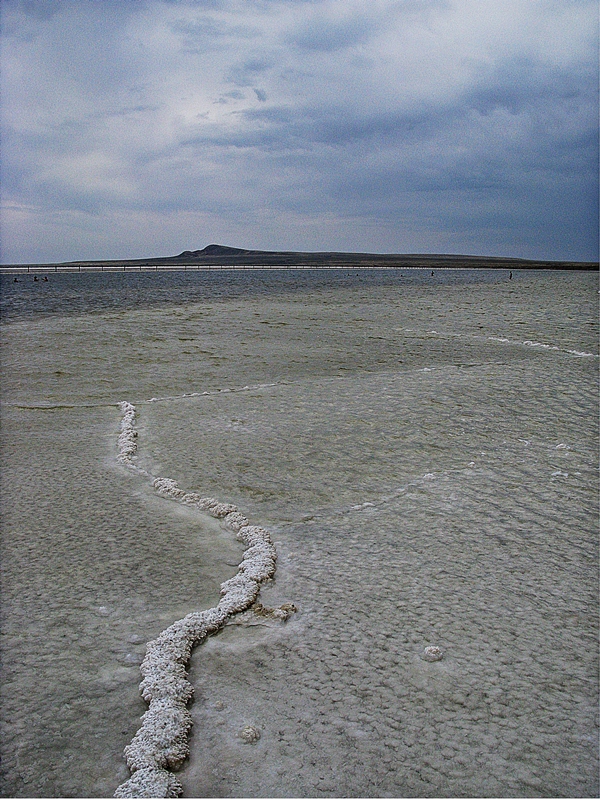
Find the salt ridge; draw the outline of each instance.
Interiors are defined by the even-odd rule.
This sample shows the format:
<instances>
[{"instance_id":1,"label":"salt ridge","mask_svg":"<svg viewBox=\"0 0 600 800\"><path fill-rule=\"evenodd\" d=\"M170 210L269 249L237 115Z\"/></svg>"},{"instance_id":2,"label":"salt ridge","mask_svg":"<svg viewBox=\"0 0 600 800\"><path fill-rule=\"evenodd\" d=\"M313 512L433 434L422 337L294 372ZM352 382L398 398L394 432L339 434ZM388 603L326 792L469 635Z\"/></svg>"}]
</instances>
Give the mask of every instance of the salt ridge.
<instances>
[{"instance_id":1,"label":"salt ridge","mask_svg":"<svg viewBox=\"0 0 600 800\"><path fill-rule=\"evenodd\" d=\"M457 339L459 338L472 339L476 341L490 341L501 344L505 344L515 346L523 346L564 353L580 358L584 357L588 358L600 358L598 354L566 348L529 339L521 341L513 340L506 337L498 336L489 336L485 337L458 333L451 333L439 332L435 330L421 331L410 328L396 328L393 330L409 333L414 333L420 336L426 335L439 337L443 339ZM423 371L429 371L426 367Z\"/></svg>"},{"instance_id":2,"label":"salt ridge","mask_svg":"<svg viewBox=\"0 0 600 800\"><path fill-rule=\"evenodd\" d=\"M488 336L488 340L500 343L525 346L561 352L573 355L577 357L590 357L597 358L597 354L571 349L562 348L556 345L552 345L532 340L516 341L503 337Z\"/></svg>"},{"instance_id":3,"label":"salt ridge","mask_svg":"<svg viewBox=\"0 0 600 800\"><path fill-rule=\"evenodd\" d=\"M237 573L221 585L221 598L217 606L204 611L191 613L176 622L147 644L146 654L140 668L142 679L139 690L150 708L142 717L142 725L124 752L132 776L115 790L114 796L120 798L143 797L179 797L184 789L172 771L178 769L189 754L189 733L193 723L187 706L193 695L193 687L187 678L187 668L193 648L211 634L221 629L231 616L248 610L258 598L261 583L274 576L277 556L268 531L262 527L250 525L248 519L233 505L182 490L173 479L153 476L134 462L137 453L136 408L127 401L118 404L122 414L118 444L117 462L152 479L152 485L159 495L200 509L214 518L221 519L236 533L236 538L248 545ZM282 611L277 618L286 619L290 612Z\"/></svg>"},{"instance_id":4,"label":"salt ridge","mask_svg":"<svg viewBox=\"0 0 600 800\"><path fill-rule=\"evenodd\" d=\"M246 385L242 387L237 387L221 388L210 391L183 393L185 394L171 396L153 397L146 401L148 403L161 402L179 399L191 398L216 395L226 393L236 393L253 390L274 387L286 382L278 381L280 382L262 384Z\"/></svg>"}]
</instances>

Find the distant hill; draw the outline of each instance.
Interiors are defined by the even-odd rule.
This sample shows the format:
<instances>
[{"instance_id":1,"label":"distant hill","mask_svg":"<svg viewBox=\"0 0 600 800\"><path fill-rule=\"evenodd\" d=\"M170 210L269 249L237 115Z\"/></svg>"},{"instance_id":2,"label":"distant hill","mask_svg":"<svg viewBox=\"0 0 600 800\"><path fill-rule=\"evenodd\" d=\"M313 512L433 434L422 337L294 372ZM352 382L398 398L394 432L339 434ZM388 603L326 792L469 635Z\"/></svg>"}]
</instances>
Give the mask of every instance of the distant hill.
<instances>
[{"instance_id":1,"label":"distant hill","mask_svg":"<svg viewBox=\"0 0 600 800\"><path fill-rule=\"evenodd\" d=\"M57 265L34 265L36 266L69 268L106 269L157 267L157 268L228 266L234 267L253 266L292 268L296 267L333 268L408 268L412 267L441 268L565 269L582 270L598 270L598 262L545 261L514 258L440 254L389 254L322 252L268 251L242 249L216 244L210 244L201 250L185 250L178 255L163 257L127 260L81 261L70 262ZM3 269L10 269L7 264Z\"/></svg>"},{"instance_id":2,"label":"distant hill","mask_svg":"<svg viewBox=\"0 0 600 800\"><path fill-rule=\"evenodd\" d=\"M201 250L187 250L175 256L131 261L132 264L148 263L167 266L271 266L292 267L296 266L333 267L423 267L520 268L598 269L598 263L554 261L537 261L513 258L474 256L469 255L389 254L326 252L267 251L243 249L216 244L210 244Z\"/></svg>"},{"instance_id":3,"label":"distant hill","mask_svg":"<svg viewBox=\"0 0 600 800\"><path fill-rule=\"evenodd\" d=\"M237 257L242 255L246 255L253 252L248 250L220 245L214 244L206 246L203 250L189 251L184 251L178 256L173 257L176 258L199 258L207 256L214 257L214 256L233 257Z\"/></svg>"}]
</instances>

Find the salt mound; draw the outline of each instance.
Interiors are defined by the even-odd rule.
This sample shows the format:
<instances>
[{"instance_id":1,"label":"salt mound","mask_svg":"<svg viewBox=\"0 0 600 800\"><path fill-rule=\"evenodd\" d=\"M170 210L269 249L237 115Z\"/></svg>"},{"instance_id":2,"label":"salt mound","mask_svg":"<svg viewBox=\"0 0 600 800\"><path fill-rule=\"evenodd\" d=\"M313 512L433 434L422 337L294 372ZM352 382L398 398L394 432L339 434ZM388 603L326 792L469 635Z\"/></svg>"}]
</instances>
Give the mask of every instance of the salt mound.
<instances>
[{"instance_id":1,"label":"salt mound","mask_svg":"<svg viewBox=\"0 0 600 800\"><path fill-rule=\"evenodd\" d=\"M136 771L130 779L119 786L113 796L117 798L173 798L181 796L183 789L176 777L166 770L153 768L145 768Z\"/></svg>"},{"instance_id":2,"label":"salt mound","mask_svg":"<svg viewBox=\"0 0 600 800\"><path fill-rule=\"evenodd\" d=\"M146 654L140 668L143 679L139 689L149 708L142 718L142 724L132 741L125 749L125 755L132 777L117 788L114 797L177 797L183 792L181 785L168 770L178 769L189 754L188 736L193 722L187 706L193 696L193 687L187 678L187 668L193 647L224 626L230 616L248 610L258 597L260 584L274 575L277 556L268 531L262 527L250 525L246 517L233 505L182 490L174 479L154 477L151 484L161 496L197 507L215 518L224 520L226 524L247 547L236 575L221 584L221 598L217 606L201 612L194 612L173 624L147 645ZM148 476L132 461L136 453L135 407L126 401L119 405L123 414L117 461ZM259 730L247 725L241 733L243 740L253 744L260 736ZM285 608L280 618L285 620L289 615Z\"/></svg>"}]
</instances>

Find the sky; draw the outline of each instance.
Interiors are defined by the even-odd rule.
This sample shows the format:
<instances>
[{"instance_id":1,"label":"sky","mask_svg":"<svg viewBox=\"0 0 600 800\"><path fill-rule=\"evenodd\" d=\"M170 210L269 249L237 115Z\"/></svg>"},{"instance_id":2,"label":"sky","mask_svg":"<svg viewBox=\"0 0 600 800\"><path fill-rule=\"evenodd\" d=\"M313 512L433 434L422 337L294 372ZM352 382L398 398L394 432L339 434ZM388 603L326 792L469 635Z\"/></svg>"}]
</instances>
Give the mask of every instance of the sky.
<instances>
[{"instance_id":1,"label":"sky","mask_svg":"<svg viewBox=\"0 0 600 800\"><path fill-rule=\"evenodd\" d=\"M2 264L168 256L214 243L250 249L395 253L454 253L562 260L598 259L598 0L1 0L2 207L0 217Z\"/></svg>"}]
</instances>

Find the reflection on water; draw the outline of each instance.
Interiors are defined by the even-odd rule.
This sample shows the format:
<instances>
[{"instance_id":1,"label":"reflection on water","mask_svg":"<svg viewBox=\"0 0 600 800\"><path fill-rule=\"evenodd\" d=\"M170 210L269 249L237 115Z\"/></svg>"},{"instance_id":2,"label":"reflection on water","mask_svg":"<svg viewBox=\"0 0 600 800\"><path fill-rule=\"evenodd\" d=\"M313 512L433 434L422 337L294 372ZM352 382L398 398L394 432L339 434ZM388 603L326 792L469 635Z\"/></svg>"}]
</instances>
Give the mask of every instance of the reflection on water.
<instances>
[{"instance_id":1,"label":"reflection on water","mask_svg":"<svg viewBox=\"0 0 600 800\"><path fill-rule=\"evenodd\" d=\"M597 274L517 273L512 282L499 273L473 278L448 272L442 280L391 285L367 274L336 283L329 273L256 290L241 281L201 287L165 274L165 306L134 297L133 279L156 279L157 275L84 277L132 280L125 295L108 286L84 290L72 275L61 300L36 312L13 305L3 331L3 400L2 677L4 796L109 796L128 775L122 756L145 708L136 690L145 643L179 616L216 604L219 583L236 571L242 548L219 524L155 495L146 482L115 464L121 399L138 407L139 462L151 472L173 478L184 488L234 503L272 531L279 553L277 579L261 593L266 606L294 602L300 611L284 626L253 619L229 627L195 651L192 670L196 693L191 760L179 775L189 796L596 796L596 651L597 365L597 346ZM248 724L260 729L260 740L246 745L238 733ZM428 663L421 655L427 645L442 647L443 659Z\"/></svg>"}]
</instances>

